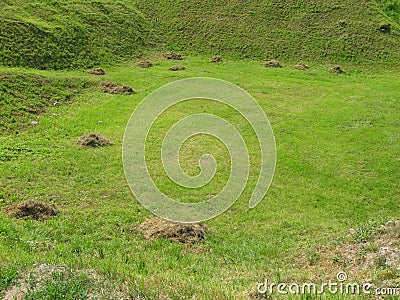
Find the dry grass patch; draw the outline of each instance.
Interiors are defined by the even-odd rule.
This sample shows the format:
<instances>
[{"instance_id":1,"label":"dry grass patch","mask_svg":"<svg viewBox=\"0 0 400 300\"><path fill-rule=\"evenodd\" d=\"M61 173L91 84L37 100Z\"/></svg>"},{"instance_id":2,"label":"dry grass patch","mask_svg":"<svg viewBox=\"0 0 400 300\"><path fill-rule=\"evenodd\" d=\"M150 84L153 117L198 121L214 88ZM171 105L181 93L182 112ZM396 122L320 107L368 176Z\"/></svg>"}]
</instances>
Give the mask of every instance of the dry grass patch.
<instances>
[{"instance_id":1,"label":"dry grass patch","mask_svg":"<svg viewBox=\"0 0 400 300\"><path fill-rule=\"evenodd\" d=\"M22 219L27 219L32 218L37 220L49 218L58 214L58 211L55 205L34 200L28 200L23 202L16 205L12 205L4 208L3 213L9 216Z\"/></svg>"},{"instance_id":2,"label":"dry grass patch","mask_svg":"<svg viewBox=\"0 0 400 300\"><path fill-rule=\"evenodd\" d=\"M77 143L79 145L82 147L100 147L110 145L113 143L108 139L103 137L102 136L95 133L87 133L89 134L85 134L78 138Z\"/></svg>"},{"instance_id":3,"label":"dry grass patch","mask_svg":"<svg viewBox=\"0 0 400 300\"><path fill-rule=\"evenodd\" d=\"M129 86L123 86L113 82L109 81L102 81L99 86L102 91L106 93L115 94L122 94L124 95L134 94L138 93Z\"/></svg>"},{"instance_id":4,"label":"dry grass patch","mask_svg":"<svg viewBox=\"0 0 400 300\"><path fill-rule=\"evenodd\" d=\"M139 229L144 235L145 239L150 240L154 240L160 238L168 239L175 242L191 244L198 243L205 239L206 233L211 230L205 225L201 223L180 223L168 221L160 218L153 218L146 221L139 225Z\"/></svg>"},{"instance_id":5,"label":"dry grass patch","mask_svg":"<svg viewBox=\"0 0 400 300\"><path fill-rule=\"evenodd\" d=\"M262 66L265 67L281 68L282 66L279 62L278 60L274 59L272 60L270 60L263 63Z\"/></svg>"}]
</instances>

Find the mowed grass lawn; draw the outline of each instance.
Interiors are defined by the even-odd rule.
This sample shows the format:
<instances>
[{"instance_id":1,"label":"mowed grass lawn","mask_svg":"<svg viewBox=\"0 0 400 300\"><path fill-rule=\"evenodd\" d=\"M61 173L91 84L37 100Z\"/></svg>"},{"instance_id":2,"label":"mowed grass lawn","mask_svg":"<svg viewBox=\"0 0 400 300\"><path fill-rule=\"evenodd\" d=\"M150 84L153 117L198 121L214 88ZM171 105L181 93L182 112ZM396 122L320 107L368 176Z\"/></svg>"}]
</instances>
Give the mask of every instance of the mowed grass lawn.
<instances>
[{"instance_id":1,"label":"mowed grass lawn","mask_svg":"<svg viewBox=\"0 0 400 300\"><path fill-rule=\"evenodd\" d=\"M0 261L3 290L7 287L7 275L11 281L17 270L29 269L38 264L66 265L74 269L93 270L118 284L127 281L134 295L152 299L164 296L174 299L246 299L264 279L288 281L328 276L333 279L341 268L325 270L325 274L310 274L300 258L307 257L320 246L336 240L353 227L357 228L370 221L383 222L400 216L400 83L397 71L369 70L348 66L344 74L327 73L328 66L313 66L307 71L295 70L289 63L282 69L264 69L258 61L225 61L219 64L211 64L206 57L192 57L180 62L188 68L180 73L167 70L175 63L161 59L150 69L137 68L134 62L106 69L107 75L101 78L86 74L82 71L58 72L17 69L1 69L61 78L83 77L100 81L105 79L132 86L139 94L129 96L105 94L95 87L87 89L69 104L51 108L32 126L16 135L3 132L0 138L0 209L8 205L30 199L54 203L61 209L61 215L45 221L17 220L0 215ZM166 240L146 241L136 227L152 215L134 198L125 180L121 153L124 130L131 114L143 98L158 87L178 79L199 76L223 79L238 85L249 92L258 102L268 116L276 138L277 160L275 176L265 199L254 209L248 209L248 201L257 178L259 157L257 140L248 124L230 108L207 101L190 101L168 110L155 125L149 137L149 168L161 190L184 201L204 201L207 194L219 193L229 173L226 149L213 138L195 138L182 148L182 166L190 174L198 172L197 161L201 154L213 151L221 169L212 183L198 190L186 190L173 184L166 178L159 159L161 141L168 127L178 119L192 113L207 111L224 117L238 127L251 151L252 165L249 183L239 200L224 214L205 222L212 230L204 242L196 245L177 244ZM95 149L83 149L75 144L78 136L90 132L96 132L110 139L114 145Z\"/></svg>"}]
</instances>

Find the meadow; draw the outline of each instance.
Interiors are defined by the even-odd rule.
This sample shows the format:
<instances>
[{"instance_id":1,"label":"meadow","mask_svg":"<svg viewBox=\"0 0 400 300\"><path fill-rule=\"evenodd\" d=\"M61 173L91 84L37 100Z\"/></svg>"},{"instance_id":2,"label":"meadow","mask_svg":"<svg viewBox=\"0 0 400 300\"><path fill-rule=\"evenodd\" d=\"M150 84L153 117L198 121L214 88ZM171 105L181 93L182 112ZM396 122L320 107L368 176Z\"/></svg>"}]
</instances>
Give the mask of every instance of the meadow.
<instances>
[{"instance_id":1,"label":"meadow","mask_svg":"<svg viewBox=\"0 0 400 300\"><path fill-rule=\"evenodd\" d=\"M369 239L379 225L393 219L400 219L400 117L400 84L396 67L389 69L343 64L344 74L329 73L327 64L311 65L307 71L293 69L293 62L282 61L284 68L262 68L262 61L224 58L222 63L213 64L208 62L209 57L192 55L181 62L187 70L174 72L168 70L174 63L159 56L151 57L155 67L144 69L136 67L136 61L129 61L106 68L107 74L101 78L87 74L82 69L59 71L0 67L0 74L18 74L28 79L16 82L12 88L2 87L3 100L20 97L10 92L17 90L31 91L32 99L43 92L37 78L50 82L45 104L38 101L35 115L24 109L31 104L29 97L22 99L20 112L11 124L11 108L6 105L0 106L3 115L0 140L0 209L17 202L33 199L55 204L60 210L60 215L46 220L20 220L0 214L0 293L16 284L18 277L40 265L67 266L71 271L36 291L26 295L27 299L58 299L53 295L64 294L66 299L86 299L92 288L105 290L100 298L111 299L120 292L134 299L240 299L257 298L257 284L267 279L278 282L299 282L333 280L339 271L345 270L353 281L368 279L376 283L387 282L399 286L400 271L386 266L369 270L350 269L336 252L323 261L320 250L347 243L346 236L351 227L357 232L350 242ZM138 228L139 224L152 216L132 195L124 175L121 151L125 127L134 109L146 95L165 84L188 77L211 77L226 80L248 91L257 101L269 119L275 135L277 151L277 164L273 182L264 200L254 210L247 207L255 180L250 180L239 200L225 213L204 223L211 229L202 243L182 244L163 239L147 242ZM162 138L168 127L181 117L196 112L214 113L232 122L243 135L253 159L249 178L257 177L258 145L251 128L233 109L210 101L191 100L166 111L155 124L149 137L148 150L149 169L158 186L171 197L179 197L184 201L205 201L207 194L219 193L229 173L226 149L209 137L197 137L187 143L181 152L183 169L193 175L198 172L197 159L205 153L210 151L221 164L216 177L208 186L192 191L172 184L165 175L159 160ZM85 149L75 144L78 137L89 132L99 133L114 142L111 146ZM139 93L133 95L112 95L101 92L97 86L104 79L131 86Z\"/></svg>"}]
</instances>

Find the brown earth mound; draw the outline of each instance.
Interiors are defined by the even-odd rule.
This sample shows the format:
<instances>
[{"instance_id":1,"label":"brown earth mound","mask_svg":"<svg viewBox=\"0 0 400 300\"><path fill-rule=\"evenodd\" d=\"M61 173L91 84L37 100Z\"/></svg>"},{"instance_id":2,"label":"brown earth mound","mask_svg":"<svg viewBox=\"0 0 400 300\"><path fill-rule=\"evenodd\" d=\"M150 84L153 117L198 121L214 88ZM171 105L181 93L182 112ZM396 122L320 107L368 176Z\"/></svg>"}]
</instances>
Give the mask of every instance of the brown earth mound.
<instances>
[{"instance_id":1,"label":"brown earth mound","mask_svg":"<svg viewBox=\"0 0 400 300\"><path fill-rule=\"evenodd\" d=\"M111 141L97 134L93 133L88 133L90 134L85 134L78 138L80 139L77 140L77 144L83 147L98 147L110 145L112 144Z\"/></svg>"},{"instance_id":2,"label":"brown earth mound","mask_svg":"<svg viewBox=\"0 0 400 300\"><path fill-rule=\"evenodd\" d=\"M263 63L262 66L265 67L269 67L280 68L282 67L278 60L277 60L273 59L275 60L270 60Z\"/></svg>"},{"instance_id":3,"label":"brown earth mound","mask_svg":"<svg viewBox=\"0 0 400 300\"><path fill-rule=\"evenodd\" d=\"M139 62L137 66L143 68L148 68L153 67L153 64L151 62L147 61L142 61L140 62Z\"/></svg>"},{"instance_id":4,"label":"brown earth mound","mask_svg":"<svg viewBox=\"0 0 400 300\"><path fill-rule=\"evenodd\" d=\"M344 72L343 69L342 70L340 66L335 66L331 68L330 67L329 72L334 73L342 73Z\"/></svg>"},{"instance_id":5,"label":"brown earth mound","mask_svg":"<svg viewBox=\"0 0 400 300\"><path fill-rule=\"evenodd\" d=\"M208 61L211 62L215 63L222 62L222 58L219 56L215 56L213 57Z\"/></svg>"},{"instance_id":6,"label":"brown earth mound","mask_svg":"<svg viewBox=\"0 0 400 300\"><path fill-rule=\"evenodd\" d=\"M89 74L98 75L105 75L106 73L103 69L99 68L95 69L93 69L88 71L87 73Z\"/></svg>"},{"instance_id":7,"label":"brown earth mound","mask_svg":"<svg viewBox=\"0 0 400 300\"><path fill-rule=\"evenodd\" d=\"M102 81L99 86L102 91L107 93L114 94L135 94L138 93L131 88L132 87L126 86L122 86L112 82L108 81Z\"/></svg>"},{"instance_id":8,"label":"brown earth mound","mask_svg":"<svg viewBox=\"0 0 400 300\"><path fill-rule=\"evenodd\" d=\"M391 24L382 24L379 29L380 29L381 32L386 33L390 33L391 31Z\"/></svg>"},{"instance_id":9,"label":"brown earth mound","mask_svg":"<svg viewBox=\"0 0 400 300\"><path fill-rule=\"evenodd\" d=\"M42 219L46 219L57 215L58 211L55 205L47 203L40 202L35 200L29 200L21 203L4 208L3 213L10 216L17 218L25 219L32 218L38 220Z\"/></svg>"},{"instance_id":10,"label":"brown earth mound","mask_svg":"<svg viewBox=\"0 0 400 300\"><path fill-rule=\"evenodd\" d=\"M179 60L183 60L183 56L179 53L174 51L171 51L166 53L165 52L164 57L168 59Z\"/></svg>"},{"instance_id":11,"label":"brown earth mound","mask_svg":"<svg viewBox=\"0 0 400 300\"><path fill-rule=\"evenodd\" d=\"M185 67L183 66L174 66L172 67L168 70L175 71L185 70Z\"/></svg>"},{"instance_id":12,"label":"brown earth mound","mask_svg":"<svg viewBox=\"0 0 400 300\"><path fill-rule=\"evenodd\" d=\"M304 64L300 62L294 66L294 68L302 70L306 70L310 67L309 66Z\"/></svg>"},{"instance_id":13,"label":"brown earth mound","mask_svg":"<svg viewBox=\"0 0 400 300\"><path fill-rule=\"evenodd\" d=\"M145 238L149 240L153 240L159 238L163 238L171 240L176 242L183 243L192 244L200 242L205 239L205 234L210 231L208 227L201 223L178 223L169 221L159 218L153 218L146 221L139 225L139 230L143 233Z\"/></svg>"}]
</instances>

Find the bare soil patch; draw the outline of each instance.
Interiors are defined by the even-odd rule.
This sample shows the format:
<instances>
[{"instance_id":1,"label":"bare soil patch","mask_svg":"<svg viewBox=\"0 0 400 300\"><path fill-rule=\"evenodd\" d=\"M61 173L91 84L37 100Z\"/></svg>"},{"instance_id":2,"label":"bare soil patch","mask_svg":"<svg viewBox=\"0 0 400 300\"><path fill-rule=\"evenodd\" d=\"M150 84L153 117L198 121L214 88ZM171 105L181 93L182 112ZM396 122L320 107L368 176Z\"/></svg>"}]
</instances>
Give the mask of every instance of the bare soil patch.
<instances>
[{"instance_id":1,"label":"bare soil patch","mask_svg":"<svg viewBox=\"0 0 400 300\"><path fill-rule=\"evenodd\" d=\"M185 67L183 66L174 66L172 67L168 70L175 71L185 70Z\"/></svg>"},{"instance_id":2,"label":"bare soil patch","mask_svg":"<svg viewBox=\"0 0 400 300\"><path fill-rule=\"evenodd\" d=\"M281 68L282 66L279 62L278 60L274 59L272 60L267 61L262 64L263 67L268 67Z\"/></svg>"},{"instance_id":3,"label":"bare soil patch","mask_svg":"<svg viewBox=\"0 0 400 300\"><path fill-rule=\"evenodd\" d=\"M27 219L32 218L36 220L46 219L57 215L58 211L55 205L34 200L28 200L23 202L16 205L12 205L7 207L3 209L3 213L9 216L22 219Z\"/></svg>"},{"instance_id":4,"label":"bare soil patch","mask_svg":"<svg viewBox=\"0 0 400 300\"><path fill-rule=\"evenodd\" d=\"M212 57L209 61L209 62L216 63L222 62L222 57L220 56L216 56Z\"/></svg>"},{"instance_id":5,"label":"bare soil patch","mask_svg":"<svg viewBox=\"0 0 400 300\"><path fill-rule=\"evenodd\" d=\"M391 31L391 24L382 24L379 29L380 29L381 32L386 33L390 33Z\"/></svg>"},{"instance_id":6,"label":"bare soil patch","mask_svg":"<svg viewBox=\"0 0 400 300\"><path fill-rule=\"evenodd\" d=\"M339 66L335 66L329 69L329 72L334 73L344 73L343 69Z\"/></svg>"},{"instance_id":7,"label":"bare soil patch","mask_svg":"<svg viewBox=\"0 0 400 300\"><path fill-rule=\"evenodd\" d=\"M180 223L168 221L160 218L153 218L146 221L139 225L139 229L144 235L145 239L150 240L154 240L159 238L163 238L171 240L175 242L181 243L192 244L198 243L205 239L206 233L211 230L205 225L201 223Z\"/></svg>"},{"instance_id":8,"label":"bare soil patch","mask_svg":"<svg viewBox=\"0 0 400 300\"><path fill-rule=\"evenodd\" d=\"M347 21L343 20L339 20L338 25L338 26L342 28L346 28L348 25Z\"/></svg>"},{"instance_id":9,"label":"bare soil patch","mask_svg":"<svg viewBox=\"0 0 400 300\"><path fill-rule=\"evenodd\" d=\"M100 83L100 89L104 92L112 94L136 94L137 92L133 90L130 86L122 86L110 81L104 81Z\"/></svg>"},{"instance_id":10,"label":"bare soil patch","mask_svg":"<svg viewBox=\"0 0 400 300\"><path fill-rule=\"evenodd\" d=\"M306 70L310 67L309 66L304 64L305 63L300 62L298 63L293 67L300 70Z\"/></svg>"},{"instance_id":11,"label":"bare soil patch","mask_svg":"<svg viewBox=\"0 0 400 300\"><path fill-rule=\"evenodd\" d=\"M97 68L95 69L90 70L86 73L90 74L97 75L105 75L106 73L103 69L99 68Z\"/></svg>"},{"instance_id":12,"label":"bare soil patch","mask_svg":"<svg viewBox=\"0 0 400 300\"><path fill-rule=\"evenodd\" d=\"M179 53L175 51L169 51L171 52L164 53L164 57L168 59L177 60L183 60L183 56Z\"/></svg>"},{"instance_id":13,"label":"bare soil patch","mask_svg":"<svg viewBox=\"0 0 400 300\"><path fill-rule=\"evenodd\" d=\"M334 244L323 246L307 257L303 257L301 264L311 271L312 274L318 274L326 279L333 276L336 271L345 270L353 279L371 281L378 285L385 286L389 286L400 283L400 220L395 221L391 220L383 225L373 227L369 226L358 229L349 229L347 235Z\"/></svg>"},{"instance_id":14,"label":"bare soil patch","mask_svg":"<svg viewBox=\"0 0 400 300\"><path fill-rule=\"evenodd\" d=\"M27 293L42 290L46 284L56 284L63 285L74 279L84 286L87 293L87 299L142 299L140 298L132 298L129 291L129 285L125 282L120 283L113 282L91 270L74 270L66 266L60 266L48 264L41 264L30 270L23 271L20 275L20 277L16 284L4 292L3 291L2 299L7 300L18 300L27 299ZM61 297L62 295L56 295Z\"/></svg>"},{"instance_id":15,"label":"bare soil patch","mask_svg":"<svg viewBox=\"0 0 400 300\"><path fill-rule=\"evenodd\" d=\"M79 145L82 147L100 147L110 145L113 143L108 139L103 137L102 136L95 133L87 133L89 134L85 134L78 138L77 143Z\"/></svg>"},{"instance_id":16,"label":"bare soil patch","mask_svg":"<svg viewBox=\"0 0 400 300\"><path fill-rule=\"evenodd\" d=\"M143 68L148 68L153 67L153 64L149 61L143 61L139 62L137 66Z\"/></svg>"}]
</instances>

